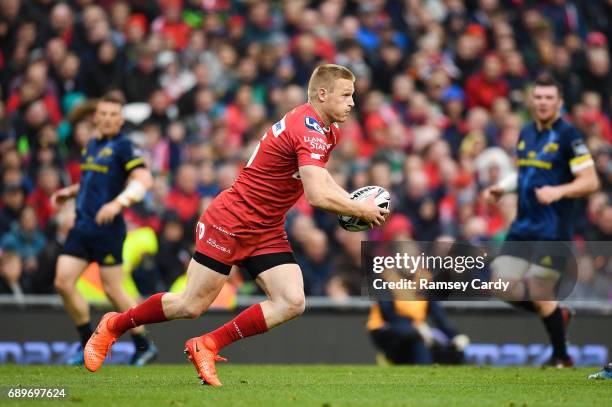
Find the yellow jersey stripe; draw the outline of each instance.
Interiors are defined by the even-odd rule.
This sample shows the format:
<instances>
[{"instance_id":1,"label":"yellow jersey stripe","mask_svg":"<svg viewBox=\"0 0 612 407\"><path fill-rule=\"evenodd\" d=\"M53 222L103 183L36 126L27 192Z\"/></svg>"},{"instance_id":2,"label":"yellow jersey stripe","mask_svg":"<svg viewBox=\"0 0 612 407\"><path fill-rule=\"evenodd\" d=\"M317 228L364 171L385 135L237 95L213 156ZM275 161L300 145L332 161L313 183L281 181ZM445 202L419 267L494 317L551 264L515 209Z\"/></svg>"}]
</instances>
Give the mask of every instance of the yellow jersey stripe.
<instances>
[{"instance_id":1,"label":"yellow jersey stripe","mask_svg":"<svg viewBox=\"0 0 612 407\"><path fill-rule=\"evenodd\" d=\"M139 157L140 158L137 158L133 159L126 164L125 167L126 170L130 170L135 167L141 164L144 164L144 159Z\"/></svg>"},{"instance_id":2,"label":"yellow jersey stripe","mask_svg":"<svg viewBox=\"0 0 612 407\"><path fill-rule=\"evenodd\" d=\"M590 153L588 153L574 158L570 160L570 166L574 166L582 163L592 159L592 157Z\"/></svg>"},{"instance_id":3,"label":"yellow jersey stripe","mask_svg":"<svg viewBox=\"0 0 612 407\"><path fill-rule=\"evenodd\" d=\"M550 170L552 167L552 162L542 161L544 160L530 159L519 159L518 162L518 166L527 166L541 168Z\"/></svg>"},{"instance_id":4,"label":"yellow jersey stripe","mask_svg":"<svg viewBox=\"0 0 612 407\"><path fill-rule=\"evenodd\" d=\"M96 172L107 173L109 168L108 166L90 163L85 163L80 165L80 169L84 171L92 171Z\"/></svg>"}]
</instances>

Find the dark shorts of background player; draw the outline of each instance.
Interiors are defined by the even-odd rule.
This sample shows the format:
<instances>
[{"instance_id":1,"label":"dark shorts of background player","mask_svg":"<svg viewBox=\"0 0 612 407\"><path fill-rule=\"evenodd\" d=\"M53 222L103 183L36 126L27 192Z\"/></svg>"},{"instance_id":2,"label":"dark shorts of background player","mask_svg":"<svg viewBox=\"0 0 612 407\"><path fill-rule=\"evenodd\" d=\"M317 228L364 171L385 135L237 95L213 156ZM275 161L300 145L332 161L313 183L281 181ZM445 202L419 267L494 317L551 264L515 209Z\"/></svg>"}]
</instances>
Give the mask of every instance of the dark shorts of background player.
<instances>
[{"instance_id":1,"label":"dark shorts of background player","mask_svg":"<svg viewBox=\"0 0 612 407\"><path fill-rule=\"evenodd\" d=\"M530 240L513 234L509 234L504 243L498 256L505 255L524 259L530 263L553 269L562 273L575 266L575 262L571 242L557 241L540 241L536 239Z\"/></svg>"},{"instance_id":2,"label":"dark shorts of background player","mask_svg":"<svg viewBox=\"0 0 612 407\"><path fill-rule=\"evenodd\" d=\"M96 261L100 267L109 267L119 265L123 263L122 254L124 241L126 236L125 232L119 231L115 234L105 233L95 233L77 228L72 228L68 235L61 254L73 256L91 262Z\"/></svg>"},{"instance_id":3,"label":"dark shorts of background player","mask_svg":"<svg viewBox=\"0 0 612 407\"><path fill-rule=\"evenodd\" d=\"M254 228L245 224L244 220L234 213L220 200L216 198L209 206L200 218L195 231L195 239L196 247L193 259L197 262L222 274L228 275L232 265L244 266L254 280L260 273L273 267L285 264L297 264L283 226Z\"/></svg>"}]
</instances>

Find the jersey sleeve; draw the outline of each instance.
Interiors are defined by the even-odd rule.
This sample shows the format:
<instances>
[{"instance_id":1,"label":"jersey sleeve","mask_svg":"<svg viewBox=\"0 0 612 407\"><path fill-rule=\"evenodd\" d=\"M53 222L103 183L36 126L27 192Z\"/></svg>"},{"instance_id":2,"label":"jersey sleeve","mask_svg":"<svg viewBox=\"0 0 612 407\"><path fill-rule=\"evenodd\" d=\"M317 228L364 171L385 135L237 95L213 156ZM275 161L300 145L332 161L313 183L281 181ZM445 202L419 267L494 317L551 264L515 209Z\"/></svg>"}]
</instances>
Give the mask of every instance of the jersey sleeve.
<instances>
[{"instance_id":1,"label":"jersey sleeve","mask_svg":"<svg viewBox=\"0 0 612 407\"><path fill-rule=\"evenodd\" d=\"M125 140L127 141L121 143L118 153L118 157L121 167L128 173L137 168L141 167L145 167L145 163L142 150L134 145L130 140Z\"/></svg>"},{"instance_id":2,"label":"jersey sleeve","mask_svg":"<svg viewBox=\"0 0 612 407\"><path fill-rule=\"evenodd\" d=\"M572 128L568 132L568 138L569 144L567 150L567 157L568 163L573 174L575 174L586 168L593 166L594 162L583 136L576 128Z\"/></svg>"},{"instance_id":3,"label":"jersey sleeve","mask_svg":"<svg viewBox=\"0 0 612 407\"><path fill-rule=\"evenodd\" d=\"M298 162L298 167L308 165L312 165L321 167L325 167L326 163L324 160L324 155L321 150L315 149L311 140L315 137L323 137L321 136L313 136L317 133L310 133L302 122L301 124L305 128L300 130L298 123L298 128L291 131L291 136Z\"/></svg>"}]
</instances>

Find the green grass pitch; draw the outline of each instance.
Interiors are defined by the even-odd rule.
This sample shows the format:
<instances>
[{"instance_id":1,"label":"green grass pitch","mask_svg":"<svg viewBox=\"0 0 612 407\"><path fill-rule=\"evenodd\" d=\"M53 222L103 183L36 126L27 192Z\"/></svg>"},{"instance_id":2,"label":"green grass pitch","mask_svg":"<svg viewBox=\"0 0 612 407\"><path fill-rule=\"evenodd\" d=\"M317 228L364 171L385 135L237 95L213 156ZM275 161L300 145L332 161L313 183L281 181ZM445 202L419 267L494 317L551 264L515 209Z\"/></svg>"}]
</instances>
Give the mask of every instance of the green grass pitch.
<instances>
[{"instance_id":1,"label":"green grass pitch","mask_svg":"<svg viewBox=\"0 0 612 407\"><path fill-rule=\"evenodd\" d=\"M29 366L0 365L0 387L4 393L0 397L0 405L137 406L279 406L471 406L539 407L544 406L609 406L612 401L612 381L587 381L586 376L597 369L566 369L562 370L533 368L453 367L387 367L344 365L219 365L218 370L224 386L218 389L200 385L192 365L154 365L141 368L106 366L93 375L81 367ZM9 400L6 396L7 387L19 386L64 387L68 389L68 400L26 401Z\"/></svg>"}]
</instances>

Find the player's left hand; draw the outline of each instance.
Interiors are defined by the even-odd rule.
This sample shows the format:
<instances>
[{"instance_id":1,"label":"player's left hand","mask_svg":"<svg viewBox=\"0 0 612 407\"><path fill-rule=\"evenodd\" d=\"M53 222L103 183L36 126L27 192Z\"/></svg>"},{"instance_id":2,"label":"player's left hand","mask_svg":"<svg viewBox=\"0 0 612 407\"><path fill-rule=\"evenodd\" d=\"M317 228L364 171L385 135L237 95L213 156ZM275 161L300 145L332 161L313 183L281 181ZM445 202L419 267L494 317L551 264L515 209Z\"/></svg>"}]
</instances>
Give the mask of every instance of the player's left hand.
<instances>
[{"instance_id":1,"label":"player's left hand","mask_svg":"<svg viewBox=\"0 0 612 407\"><path fill-rule=\"evenodd\" d=\"M115 217L121 212L122 208L121 204L118 201L114 200L102 206L96 215L95 220L98 225L101 225L111 223Z\"/></svg>"},{"instance_id":2,"label":"player's left hand","mask_svg":"<svg viewBox=\"0 0 612 407\"><path fill-rule=\"evenodd\" d=\"M535 191L536 197L539 202L544 205L548 205L555 202L559 200L563 197L562 191L558 187L552 186L542 186L544 187L536 188Z\"/></svg>"}]
</instances>

